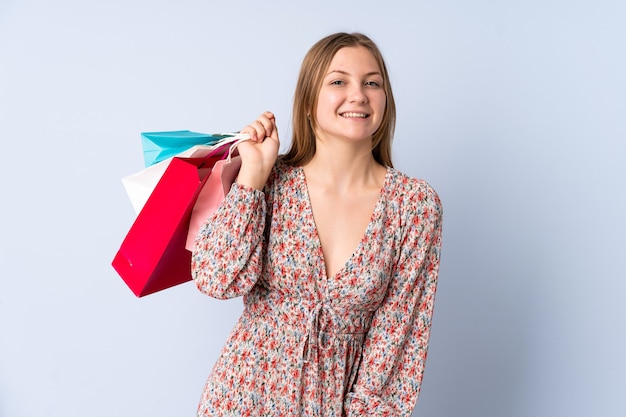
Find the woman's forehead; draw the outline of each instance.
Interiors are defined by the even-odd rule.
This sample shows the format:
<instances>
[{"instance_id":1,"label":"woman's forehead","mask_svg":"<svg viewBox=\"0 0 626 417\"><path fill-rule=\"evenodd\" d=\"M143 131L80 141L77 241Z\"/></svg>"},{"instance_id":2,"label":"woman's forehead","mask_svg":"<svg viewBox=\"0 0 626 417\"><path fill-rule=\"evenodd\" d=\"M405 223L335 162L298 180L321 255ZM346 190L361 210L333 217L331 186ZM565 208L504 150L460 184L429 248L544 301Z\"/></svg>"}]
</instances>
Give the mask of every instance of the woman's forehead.
<instances>
[{"instance_id":1,"label":"woman's forehead","mask_svg":"<svg viewBox=\"0 0 626 417\"><path fill-rule=\"evenodd\" d=\"M381 74L381 70L375 57L369 49L361 46L355 46L351 47L345 47L338 50L333 57L327 69L326 74L329 74L334 72L346 74L351 74L354 72L371 75L372 74Z\"/></svg>"}]
</instances>

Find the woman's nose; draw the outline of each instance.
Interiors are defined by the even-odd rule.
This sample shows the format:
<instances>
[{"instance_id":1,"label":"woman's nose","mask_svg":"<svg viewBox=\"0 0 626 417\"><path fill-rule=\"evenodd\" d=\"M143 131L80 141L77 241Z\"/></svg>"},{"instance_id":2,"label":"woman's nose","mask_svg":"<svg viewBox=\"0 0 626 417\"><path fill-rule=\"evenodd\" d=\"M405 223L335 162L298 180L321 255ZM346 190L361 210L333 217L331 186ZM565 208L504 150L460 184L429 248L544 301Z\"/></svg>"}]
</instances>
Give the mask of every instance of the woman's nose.
<instances>
[{"instance_id":1,"label":"woman's nose","mask_svg":"<svg viewBox=\"0 0 626 417\"><path fill-rule=\"evenodd\" d=\"M366 95L364 90L364 86L360 85L353 85L350 90L349 93L350 102L359 103L366 103L367 101L367 95Z\"/></svg>"}]
</instances>

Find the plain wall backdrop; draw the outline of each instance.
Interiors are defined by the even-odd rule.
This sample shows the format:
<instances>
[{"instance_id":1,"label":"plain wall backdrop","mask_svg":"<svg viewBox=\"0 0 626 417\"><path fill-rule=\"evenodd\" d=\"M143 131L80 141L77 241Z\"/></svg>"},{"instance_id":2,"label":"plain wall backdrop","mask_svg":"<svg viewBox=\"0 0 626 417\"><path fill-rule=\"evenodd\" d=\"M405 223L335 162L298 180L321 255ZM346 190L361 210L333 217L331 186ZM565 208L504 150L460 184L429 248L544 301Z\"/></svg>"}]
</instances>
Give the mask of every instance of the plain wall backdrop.
<instances>
[{"instance_id":1,"label":"plain wall backdrop","mask_svg":"<svg viewBox=\"0 0 626 417\"><path fill-rule=\"evenodd\" d=\"M626 53L626 3L620 0L529 0L525 1L449 0L343 2L144 0L77 1L5 0L0 1L0 199L0 417L193 416L203 384L241 308L241 300L219 301L200 295L192 282L137 300L109 264L135 216L120 179L142 168L140 132L187 129L208 133L240 129L265 109L276 112L284 150L290 136L292 95L301 59L313 42L334 31L361 31L371 36L381 48L389 66L398 108L394 153L396 168L426 180L440 193L444 206L444 247L431 342L422 391L414 416L440 417L626 417L626 270L624 263L626 224Z\"/></svg>"}]
</instances>

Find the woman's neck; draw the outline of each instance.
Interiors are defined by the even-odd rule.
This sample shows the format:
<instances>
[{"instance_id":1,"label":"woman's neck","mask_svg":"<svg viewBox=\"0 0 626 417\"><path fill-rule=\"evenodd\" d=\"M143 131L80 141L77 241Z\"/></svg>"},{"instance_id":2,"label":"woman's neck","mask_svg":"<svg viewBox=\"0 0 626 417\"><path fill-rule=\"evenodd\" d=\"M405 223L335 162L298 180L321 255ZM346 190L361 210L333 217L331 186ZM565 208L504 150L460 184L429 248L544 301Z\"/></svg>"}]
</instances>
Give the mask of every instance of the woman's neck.
<instances>
[{"instance_id":1,"label":"woman's neck","mask_svg":"<svg viewBox=\"0 0 626 417\"><path fill-rule=\"evenodd\" d=\"M375 161L371 149L371 143L348 143L342 142L330 144L318 141L316 145L316 152L312 159L303 167L308 178L325 187L340 188L369 187L379 187L380 183L386 169Z\"/></svg>"}]
</instances>

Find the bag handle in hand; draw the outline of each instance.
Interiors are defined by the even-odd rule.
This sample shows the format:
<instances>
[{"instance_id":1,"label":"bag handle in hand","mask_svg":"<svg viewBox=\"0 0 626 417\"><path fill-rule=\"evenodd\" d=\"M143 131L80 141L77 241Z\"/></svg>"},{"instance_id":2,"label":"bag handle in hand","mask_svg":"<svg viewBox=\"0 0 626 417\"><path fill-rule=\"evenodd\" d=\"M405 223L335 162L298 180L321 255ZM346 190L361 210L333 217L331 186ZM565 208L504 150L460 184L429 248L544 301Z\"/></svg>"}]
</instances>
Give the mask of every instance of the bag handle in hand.
<instances>
[{"instance_id":1,"label":"bag handle in hand","mask_svg":"<svg viewBox=\"0 0 626 417\"><path fill-rule=\"evenodd\" d=\"M245 141L250 140L250 135L248 134L239 134L240 138L238 139L230 145L229 151L226 158L229 164L231 161L232 155L234 151L235 151L239 144Z\"/></svg>"}]
</instances>

